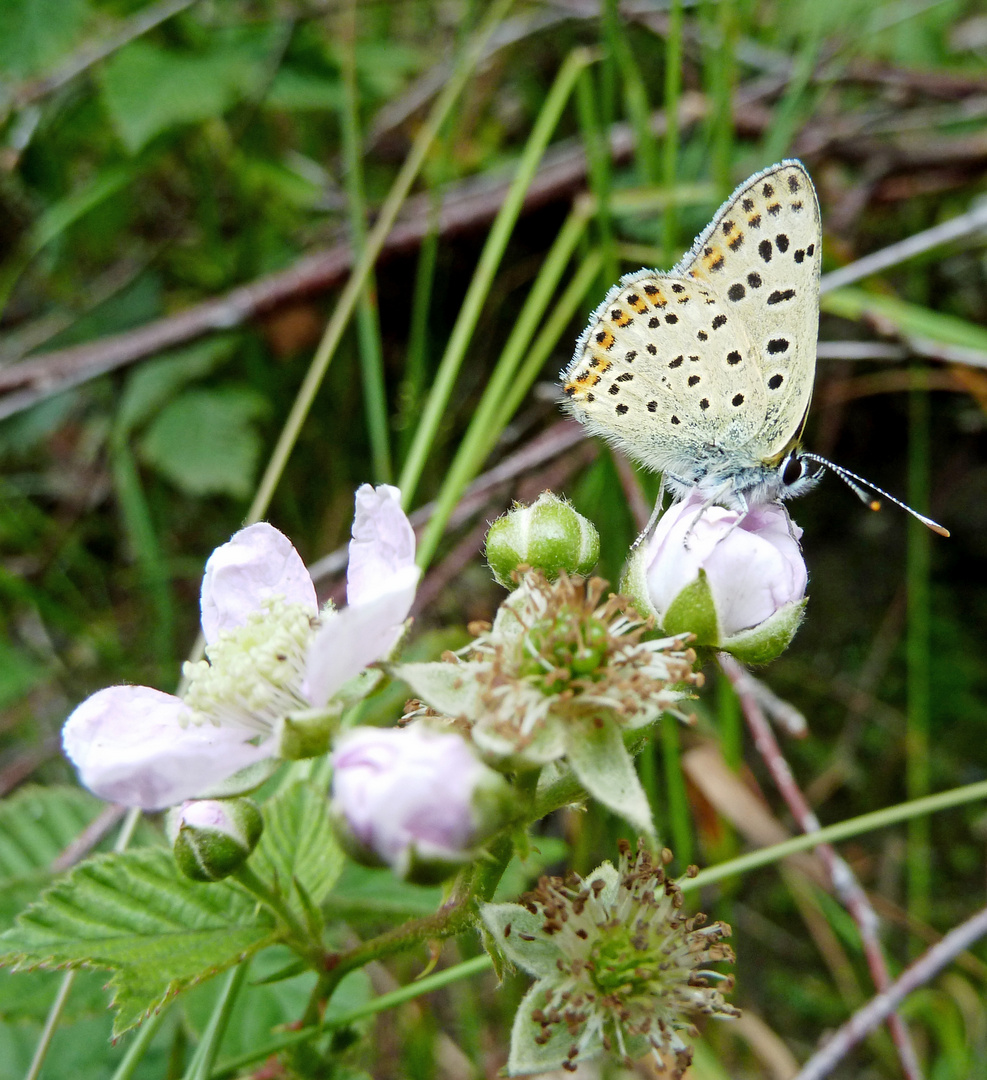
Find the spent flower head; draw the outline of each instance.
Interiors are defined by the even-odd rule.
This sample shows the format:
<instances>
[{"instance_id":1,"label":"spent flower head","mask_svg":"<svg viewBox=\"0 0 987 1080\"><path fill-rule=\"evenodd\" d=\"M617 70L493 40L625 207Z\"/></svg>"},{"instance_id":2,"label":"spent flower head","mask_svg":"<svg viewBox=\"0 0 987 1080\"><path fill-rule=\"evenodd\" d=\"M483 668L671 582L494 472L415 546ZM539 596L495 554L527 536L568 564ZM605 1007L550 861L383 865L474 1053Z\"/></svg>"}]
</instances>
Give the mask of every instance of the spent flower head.
<instances>
[{"instance_id":1,"label":"spent flower head","mask_svg":"<svg viewBox=\"0 0 987 1080\"><path fill-rule=\"evenodd\" d=\"M658 1066L674 1077L681 1076L693 1057L684 1037L695 1037L694 1017L704 1014L726 1019L740 1015L713 983L729 991L733 979L709 968L711 964L735 959L725 940L731 928L720 921L705 926L705 915L685 916L681 888L664 873L672 855L665 850L657 861L640 843L636 853L623 841L618 868L606 862L586 878L542 878L536 889L521 898L522 904L487 904L481 914L499 952L537 978L520 1005L513 1027L508 1071L513 1074L564 1068L574 1072L577 1062L605 1050L617 1054L627 1063L650 1053Z\"/></svg>"},{"instance_id":2,"label":"spent flower head","mask_svg":"<svg viewBox=\"0 0 987 1080\"><path fill-rule=\"evenodd\" d=\"M551 582L539 571L527 571L517 589L502 604L495 619L453 663L405 664L395 670L423 701L448 716L463 716L470 722L473 741L486 756L510 770L533 768L565 758L589 793L645 831L652 832L650 812L624 741L625 735L653 723L665 711L686 719L680 704L690 696L688 686L701 684L702 676L692 670L695 654L686 647L688 635L649 641L652 620L639 616L626 597L610 595L602 578L582 579L562 574Z\"/></svg>"}]
</instances>

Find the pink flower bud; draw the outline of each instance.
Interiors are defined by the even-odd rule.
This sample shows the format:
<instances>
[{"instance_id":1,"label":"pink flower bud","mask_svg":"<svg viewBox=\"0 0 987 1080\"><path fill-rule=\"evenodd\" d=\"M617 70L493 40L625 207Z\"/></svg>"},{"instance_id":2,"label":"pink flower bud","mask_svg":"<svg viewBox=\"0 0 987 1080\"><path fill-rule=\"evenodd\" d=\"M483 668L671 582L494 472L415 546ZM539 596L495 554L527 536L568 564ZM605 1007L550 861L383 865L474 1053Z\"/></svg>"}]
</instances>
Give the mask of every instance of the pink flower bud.
<instances>
[{"instance_id":1,"label":"pink flower bud","mask_svg":"<svg viewBox=\"0 0 987 1080\"><path fill-rule=\"evenodd\" d=\"M666 633L693 632L698 644L726 649L751 662L764 662L779 654L787 645L800 622L808 577L798 540L802 534L779 503L756 506L746 513L711 505L701 512L702 499L694 494L684 501L672 504L659 519L653 532L632 558L625 587L649 610Z\"/></svg>"},{"instance_id":2,"label":"pink flower bud","mask_svg":"<svg viewBox=\"0 0 987 1080\"><path fill-rule=\"evenodd\" d=\"M360 727L343 734L333 754L332 809L342 838L356 859L374 865L389 864L400 876L420 881L440 880L470 858L472 849L488 837L504 822L510 790L501 776L483 764L460 735L437 732L418 724L403 729Z\"/></svg>"},{"instance_id":3,"label":"pink flower bud","mask_svg":"<svg viewBox=\"0 0 987 1080\"><path fill-rule=\"evenodd\" d=\"M188 801L175 811L170 826L175 835L173 843L176 862L186 876L199 881L217 881L231 874L244 863L259 841L263 826L260 811L251 800L244 798Z\"/></svg>"}]
</instances>

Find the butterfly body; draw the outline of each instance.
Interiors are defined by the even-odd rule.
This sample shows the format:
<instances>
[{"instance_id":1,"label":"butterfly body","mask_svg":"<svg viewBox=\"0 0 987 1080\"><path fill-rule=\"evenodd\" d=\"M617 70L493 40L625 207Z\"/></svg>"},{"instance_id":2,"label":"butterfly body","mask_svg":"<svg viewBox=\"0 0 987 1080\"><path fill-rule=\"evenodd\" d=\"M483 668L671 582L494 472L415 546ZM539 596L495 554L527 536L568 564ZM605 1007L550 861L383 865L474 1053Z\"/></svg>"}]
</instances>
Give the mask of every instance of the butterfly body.
<instances>
[{"instance_id":1,"label":"butterfly body","mask_svg":"<svg viewBox=\"0 0 987 1080\"><path fill-rule=\"evenodd\" d=\"M820 207L810 178L802 163L789 159L756 174L738 187L680 262L668 273L644 270L623 277L594 312L562 377L567 409L589 429L663 475L665 484L679 497L697 487L709 501L740 509L801 493L818 479L799 457L799 440L810 400L815 369L821 241Z\"/></svg>"}]
</instances>

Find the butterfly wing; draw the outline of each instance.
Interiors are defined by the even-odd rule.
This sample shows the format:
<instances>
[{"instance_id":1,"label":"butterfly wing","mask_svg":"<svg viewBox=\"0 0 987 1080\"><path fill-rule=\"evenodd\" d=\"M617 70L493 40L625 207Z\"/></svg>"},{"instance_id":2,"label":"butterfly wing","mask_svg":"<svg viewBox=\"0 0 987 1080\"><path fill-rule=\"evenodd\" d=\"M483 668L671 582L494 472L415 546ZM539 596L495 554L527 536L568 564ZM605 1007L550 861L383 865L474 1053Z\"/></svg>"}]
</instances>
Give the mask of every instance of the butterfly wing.
<instances>
[{"instance_id":1,"label":"butterfly wing","mask_svg":"<svg viewBox=\"0 0 987 1080\"><path fill-rule=\"evenodd\" d=\"M748 444L764 424L767 400L755 350L743 321L713 289L698 279L641 271L623 278L609 293L578 340L572 361L561 377L569 411L586 426L650 468L675 475L690 483L700 479L721 453Z\"/></svg>"},{"instance_id":2,"label":"butterfly wing","mask_svg":"<svg viewBox=\"0 0 987 1080\"><path fill-rule=\"evenodd\" d=\"M766 408L763 426L754 434L751 449L760 460L769 461L781 455L800 430L811 397L815 368L821 247L821 219L816 191L804 166L797 160L785 160L746 180L726 202L673 273L706 284L723 304L727 314L739 316L747 330L765 386Z\"/></svg>"}]
</instances>

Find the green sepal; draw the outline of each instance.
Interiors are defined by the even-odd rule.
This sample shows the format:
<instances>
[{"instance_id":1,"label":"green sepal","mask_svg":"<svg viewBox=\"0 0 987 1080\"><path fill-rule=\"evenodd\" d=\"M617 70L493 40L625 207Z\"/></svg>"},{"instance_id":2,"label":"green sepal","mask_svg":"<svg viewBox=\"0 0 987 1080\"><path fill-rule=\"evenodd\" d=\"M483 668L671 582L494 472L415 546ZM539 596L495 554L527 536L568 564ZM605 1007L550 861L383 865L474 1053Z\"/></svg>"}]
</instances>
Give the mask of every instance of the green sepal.
<instances>
[{"instance_id":1,"label":"green sepal","mask_svg":"<svg viewBox=\"0 0 987 1080\"><path fill-rule=\"evenodd\" d=\"M278 757L288 760L297 760L319 757L328 753L333 735L338 731L341 707L330 707L292 712L279 719L275 731Z\"/></svg>"},{"instance_id":2,"label":"green sepal","mask_svg":"<svg viewBox=\"0 0 987 1080\"><path fill-rule=\"evenodd\" d=\"M802 621L808 597L794 601L783 606L756 627L739 632L726 640L719 647L743 663L751 665L763 665L777 658L789 645Z\"/></svg>"},{"instance_id":3,"label":"green sepal","mask_svg":"<svg viewBox=\"0 0 987 1080\"><path fill-rule=\"evenodd\" d=\"M651 600L647 585L647 540L642 537L635 548L633 548L623 570L618 591L630 599L635 610L643 617L651 616L658 620L659 614Z\"/></svg>"},{"instance_id":4,"label":"green sepal","mask_svg":"<svg viewBox=\"0 0 987 1080\"><path fill-rule=\"evenodd\" d=\"M478 685L473 664L460 664L440 661L397 664L389 668L392 675L408 684L416 696L420 698L437 711L448 716L464 716L468 718L476 718L479 712Z\"/></svg>"},{"instance_id":5,"label":"green sepal","mask_svg":"<svg viewBox=\"0 0 987 1080\"><path fill-rule=\"evenodd\" d=\"M696 645L718 646L720 637L714 601L705 570L700 569L696 580L685 586L674 599L661 620L662 628L666 635L694 634Z\"/></svg>"},{"instance_id":6,"label":"green sepal","mask_svg":"<svg viewBox=\"0 0 987 1080\"><path fill-rule=\"evenodd\" d=\"M579 782L593 798L622 817L639 832L653 839L655 834L650 805L639 779L630 753L625 745L621 729L611 716L604 714L583 724L570 724L565 727L566 756Z\"/></svg>"},{"instance_id":7,"label":"green sepal","mask_svg":"<svg viewBox=\"0 0 987 1080\"><path fill-rule=\"evenodd\" d=\"M510 1076L555 1071L569 1060L569 1052L574 1040L564 1023L551 1024L548 1041L543 1042L535 1041L542 1033L542 1026L531 1015L538 1010L544 1011L548 1009L551 994L545 982L540 980L533 984L519 1005L512 1028L507 1071Z\"/></svg>"}]
</instances>

